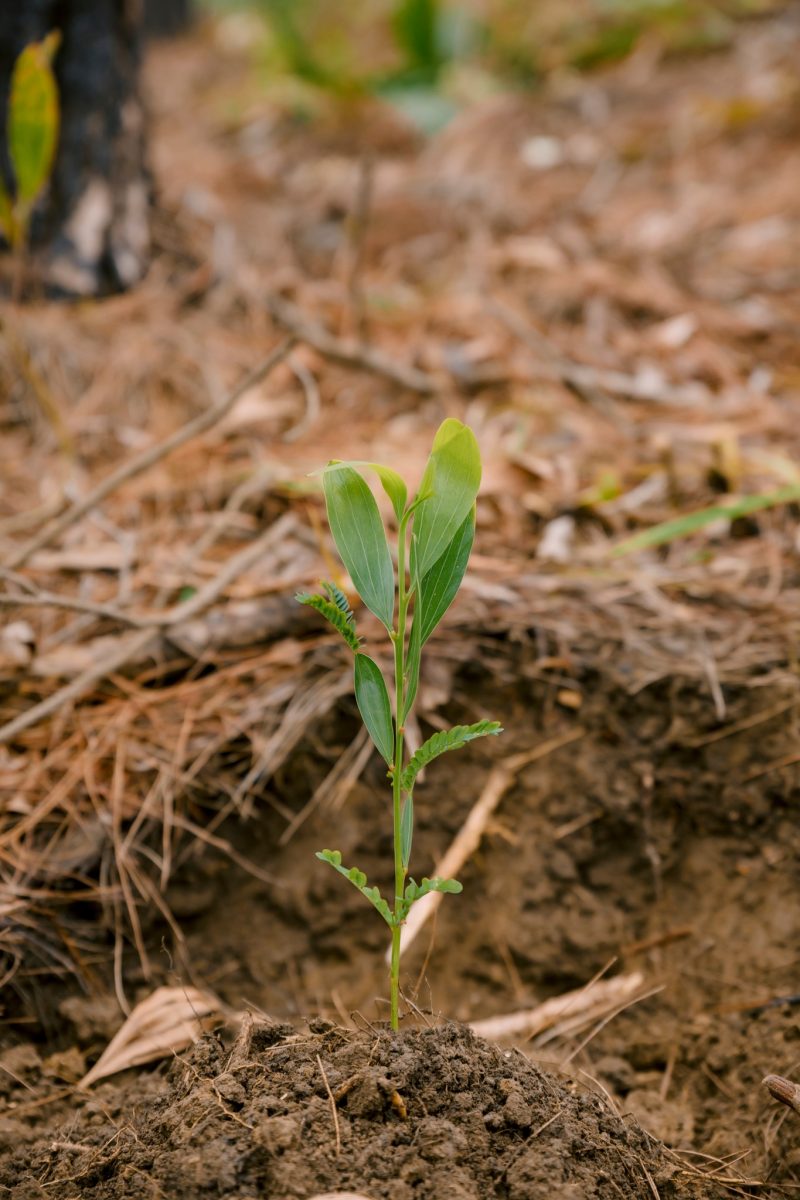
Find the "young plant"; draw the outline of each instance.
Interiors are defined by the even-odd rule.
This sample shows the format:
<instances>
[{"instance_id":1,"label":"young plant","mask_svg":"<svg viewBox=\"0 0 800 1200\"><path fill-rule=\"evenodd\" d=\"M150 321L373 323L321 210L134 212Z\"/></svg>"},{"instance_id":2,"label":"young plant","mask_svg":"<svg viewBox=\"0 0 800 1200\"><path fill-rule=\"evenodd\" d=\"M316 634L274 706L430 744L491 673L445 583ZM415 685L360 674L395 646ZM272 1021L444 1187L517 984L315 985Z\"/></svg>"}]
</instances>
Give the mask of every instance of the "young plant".
<instances>
[{"instance_id":1,"label":"young plant","mask_svg":"<svg viewBox=\"0 0 800 1200\"><path fill-rule=\"evenodd\" d=\"M475 504L481 477L480 452L472 430L451 417L440 425L416 496L409 501L406 484L392 468L370 462L330 462L322 474L329 523L337 549L364 604L384 624L393 648L393 707L390 701L390 689L377 663L362 650L353 614L344 593L332 583L324 583L321 595L298 594L297 599L322 614L342 636L354 654L354 683L357 706L371 738L387 765L393 801L394 895L391 904L357 867L344 867L340 851L324 850L316 855L346 877L373 905L391 930L390 1015L392 1029L398 1029L400 930L414 903L430 892L459 893L463 886L454 879L425 878L419 883L408 876L414 825L414 787L418 773L434 758L477 738L502 732L499 723L486 720L435 733L406 761L404 750L404 728L417 696L422 649L455 597L464 575L475 535ZM363 476L366 470L376 474L391 503L397 523L396 571L378 505Z\"/></svg>"},{"instance_id":2,"label":"young plant","mask_svg":"<svg viewBox=\"0 0 800 1200\"><path fill-rule=\"evenodd\" d=\"M52 61L60 42L60 32L54 31L40 42L31 43L22 50L14 65L8 107L7 136L8 153L14 176L14 193L9 195L0 177L0 230L14 251L22 253L27 243L30 221L34 207L50 176L58 140L59 126L59 109L58 90L52 67Z\"/></svg>"}]
</instances>

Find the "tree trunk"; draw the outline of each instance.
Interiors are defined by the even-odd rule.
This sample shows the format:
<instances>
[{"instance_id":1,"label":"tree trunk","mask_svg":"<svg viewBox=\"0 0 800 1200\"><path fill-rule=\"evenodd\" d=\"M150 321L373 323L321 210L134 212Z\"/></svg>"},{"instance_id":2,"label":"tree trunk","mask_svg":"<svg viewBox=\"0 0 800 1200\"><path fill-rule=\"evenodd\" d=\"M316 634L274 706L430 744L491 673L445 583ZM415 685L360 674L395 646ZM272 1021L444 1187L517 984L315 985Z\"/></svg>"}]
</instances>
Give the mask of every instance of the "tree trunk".
<instances>
[{"instance_id":1,"label":"tree trunk","mask_svg":"<svg viewBox=\"0 0 800 1200\"><path fill-rule=\"evenodd\" d=\"M63 38L54 63L59 89L61 116L60 140L50 185L37 208L31 228L31 245L41 278L50 289L69 295L95 295L127 288L140 279L148 263L151 184L145 161L145 121L138 88L142 12L140 0L0 0L0 165L7 179L11 179L5 135L11 69L22 47L58 28Z\"/></svg>"},{"instance_id":2,"label":"tree trunk","mask_svg":"<svg viewBox=\"0 0 800 1200\"><path fill-rule=\"evenodd\" d=\"M192 12L192 5L191 0L144 0L144 27L146 36L161 37L173 36L185 31L190 24Z\"/></svg>"}]
</instances>

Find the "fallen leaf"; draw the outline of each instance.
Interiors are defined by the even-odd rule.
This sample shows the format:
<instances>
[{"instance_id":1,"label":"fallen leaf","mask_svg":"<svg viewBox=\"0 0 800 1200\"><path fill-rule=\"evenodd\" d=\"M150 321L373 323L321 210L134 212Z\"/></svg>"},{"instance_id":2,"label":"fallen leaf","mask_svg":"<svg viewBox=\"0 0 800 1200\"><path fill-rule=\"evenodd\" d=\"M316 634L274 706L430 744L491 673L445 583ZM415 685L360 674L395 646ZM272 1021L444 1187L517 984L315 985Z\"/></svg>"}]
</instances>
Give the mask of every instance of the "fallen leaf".
<instances>
[{"instance_id":1,"label":"fallen leaf","mask_svg":"<svg viewBox=\"0 0 800 1200\"><path fill-rule=\"evenodd\" d=\"M158 1060L185 1049L202 1036L207 1026L202 1019L220 1011L220 1003L214 996L192 987L161 987L135 1007L97 1062L78 1084L78 1088L85 1088L102 1079L131 1067Z\"/></svg>"}]
</instances>

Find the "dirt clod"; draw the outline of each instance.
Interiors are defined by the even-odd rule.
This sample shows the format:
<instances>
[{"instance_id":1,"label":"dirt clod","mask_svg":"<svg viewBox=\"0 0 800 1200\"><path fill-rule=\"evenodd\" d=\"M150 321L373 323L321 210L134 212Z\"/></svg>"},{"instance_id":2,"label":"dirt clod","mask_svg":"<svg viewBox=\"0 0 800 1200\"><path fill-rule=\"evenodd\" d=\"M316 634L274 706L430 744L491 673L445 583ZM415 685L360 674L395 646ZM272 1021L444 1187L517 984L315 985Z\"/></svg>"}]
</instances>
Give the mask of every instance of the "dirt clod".
<instances>
[{"instance_id":1,"label":"dirt clod","mask_svg":"<svg viewBox=\"0 0 800 1200\"><path fill-rule=\"evenodd\" d=\"M125 1124L115 1126L107 1114L112 1086L107 1084L99 1111L88 1098L70 1120L69 1131L51 1131L23 1153L17 1149L0 1161L0 1184L22 1200L35 1196L39 1187L57 1188L62 1200L119 1200L165 1194L176 1200L207 1196L288 1200L332 1189L361 1189L375 1200L413 1200L442 1195L455 1200L481 1200L485 1197L532 1200L546 1194L566 1199L651 1196L647 1176L660 1178L662 1200L704 1196L696 1178L675 1169L663 1148L633 1121L619 1119L600 1099L568 1090L521 1055L500 1050L455 1023L436 1028L390 1033L347 1032L333 1028L272 1042L259 1027L244 1029L251 1053L233 1072L224 1066L238 1057L210 1038L173 1064L156 1095L128 1110ZM356 1081L340 1091L337 1111L342 1149L337 1152L328 1097L317 1065L320 1060L330 1081ZM406 1119L391 1099L402 1088Z\"/></svg>"}]
</instances>

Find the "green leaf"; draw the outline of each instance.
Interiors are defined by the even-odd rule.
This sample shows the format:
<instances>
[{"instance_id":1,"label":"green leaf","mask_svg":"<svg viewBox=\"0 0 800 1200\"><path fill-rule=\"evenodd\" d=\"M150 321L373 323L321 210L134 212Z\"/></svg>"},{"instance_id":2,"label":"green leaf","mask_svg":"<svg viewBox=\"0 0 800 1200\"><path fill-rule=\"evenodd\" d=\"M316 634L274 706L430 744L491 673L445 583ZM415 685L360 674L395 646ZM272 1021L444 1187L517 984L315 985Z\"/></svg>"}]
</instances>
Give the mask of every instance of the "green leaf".
<instances>
[{"instance_id":1,"label":"green leaf","mask_svg":"<svg viewBox=\"0 0 800 1200\"><path fill-rule=\"evenodd\" d=\"M416 581L424 577L454 539L475 503L481 479L481 465L479 448L472 429L449 417L441 425L434 439L431 453L420 485L419 496L428 496L415 511L412 545L412 575Z\"/></svg>"},{"instance_id":2,"label":"green leaf","mask_svg":"<svg viewBox=\"0 0 800 1200\"><path fill-rule=\"evenodd\" d=\"M431 761L447 751L459 749L469 742L483 736L496 735L502 732L502 726L496 721L483 720L472 725L459 725L447 730L438 732L426 741L414 754L401 775L401 785L404 791L409 792L413 789L417 774Z\"/></svg>"},{"instance_id":3,"label":"green leaf","mask_svg":"<svg viewBox=\"0 0 800 1200\"><path fill-rule=\"evenodd\" d=\"M413 835L413 796L410 791L406 796L403 805L401 817L401 856L404 870L407 870L410 859Z\"/></svg>"},{"instance_id":4,"label":"green leaf","mask_svg":"<svg viewBox=\"0 0 800 1200\"><path fill-rule=\"evenodd\" d=\"M15 177L17 203L24 212L30 210L49 177L58 140L59 124L59 105L56 81L50 64L61 36L54 32L42 41L28 45L17 58L12 74L8 116L8 146Z\"/></svg>"},{"instance_id":5,"label":"green leaf","mask_svg":"<svg viewBox=\"0 0 800 1200\"><path fill-rule=\"evenodd\" d=\"M328 620L331 625L338 631L353 651L358 651L360 643L355 627L355 620L345 598L338 588L334 590L342 597L346 606L345 611L336 600L324 597L318 594L297 593L295 598L299 603L313 608ZM333 589L333 585L323 584L324 589Z\"/></svg>"},{"instance_id":6,"label":"green leaf","mask_svg":"<svg viewBox=\"0 0 800 1200\"><path fill-rule=\"evenodd\" d=\"M401 476L391 468L379 463L362 460L351 460L345 461L333 460L323 470L323 474L345 467L371 470L376 473L386 494L390 500L396 517L399 523L403 515L407 501L407 487Z\"/></svg>"},{"instance_id":7,"label":"green leaf","mask_svg":"<svg viewBox=\"0 0 800 1200\"><path fill-rule=\"evenodd\" d=\"M364 464L376 472L380 480L384 490L391 502L398 522L401 520L407 503L407 487L400 475L392 469L377 463Z\"/></svg>"},{"instance_id":8,"label":"green leaf","mask_svg":"<svg viewBox=\"0 0 800 1200\"><path fill-rule=\"evenodd\" d=\"M384 919L390 926L394 926L394 920L388 904L376 886L367 886L367 876L357 868L347 868L342 865L342 857L340 852L326 849L320 852L316 852L316 856L319 860L327 863L352 883L373 905Z\"/></svg>"},{"instance_id":9,"label":"green leaf","mask_svg":"<svg viewBox=\"0 0 800 1200\"><path fill-rule=\"evenodd\" d=\"M417 695L421 662L421 640L420 635L421 621L417 619L415 612L408 644L406 659L406 668L404 682L404 702L402 719L404 723L412 708Z\"/></svg>"},{"instance_id":10,"label":"green leaf","mask_svg":"<svg viewBox=\"0 0 800 1200\"><path fill-rule=\"evenodd\" d=\"M763 510L789 503L800 501L800 485L791 485L773 492L743 497L728 504L711 506L658 524L618 543L611 552L614 557L661 545L689 535L720 519L733 520Z\"/></svg>"},{"instance_id":11,"label":"green leaf","mask_svg":"<svg viewBox=\"0 0 800 1200\"><path fill-rule=\"evenodd\" d=\"M412 878L407 882L402 901L397 904L398 911L397 916L398 923L404 921L414 903L430 892L439 892L445 894L460 894L463 890L462 884L456 880L436 877L432 878L424 877L419 885Z\"/></svg>"},{"instance_id":12,"label":"green leaf","mask_svg":"<svg viewBox=\"0 0 800 1200\"><path fill-rule=\"evenodd\" d=\"M367 607L391 630L394 610L394 573L388 544L376 501L365 481L357 471L348 466L340 466L323 474L323 483L330 527L339 552L356 588Z\"/></svg>"},{"instance_id":13,"label":"green leaf","mask_svg":"<svg viewBox=\"0 0 800 1200\"><path fill-rule=\"evenodd\" d=\"M474 504L455 536L444 552L418 585L412 626L406 658L405 697L402 720L406 719L414 703L418 687L422 646L428 639L455 597L466 570L474 539L475 529L475 508Z\"/></svg>"},{"instance_id":14,"label":"green leaf","mask_svg":"<svg viewBox=\"0 0 800 1200\"><path fill-rule=\"evenodd\" d=\"M475 510L474 505L453 539L431 569L422 579L415 605L415 620L420 613L420 642L424 645L453 601L463 579L473 544L475 532Z\"/></svg>"},{"instance_id":15,"label":"green leaf","mask_svg":"<svg viewBox=\"0 0 800 1200\"><path fill-rule=\"evenodd\" d=\"M321 585L328 598L335 604L346 617L351 624L355 624L355 619L348 600L345 594L338 586L331 582L323 581Z\"/></svg>"},{"instance_id":16,"label":"green leaf","mask_svg":"<svg viewBox=\"0 0 800 1200\"><path fill-rule=\"evenodd\" d=\"M394 757L394 727L386 684L378 666L370 657L362 653L357 653L355 658L354 673L356 701L363 720L374 743L387 763L391 767Z\"/></svg>"}]
</instances>

